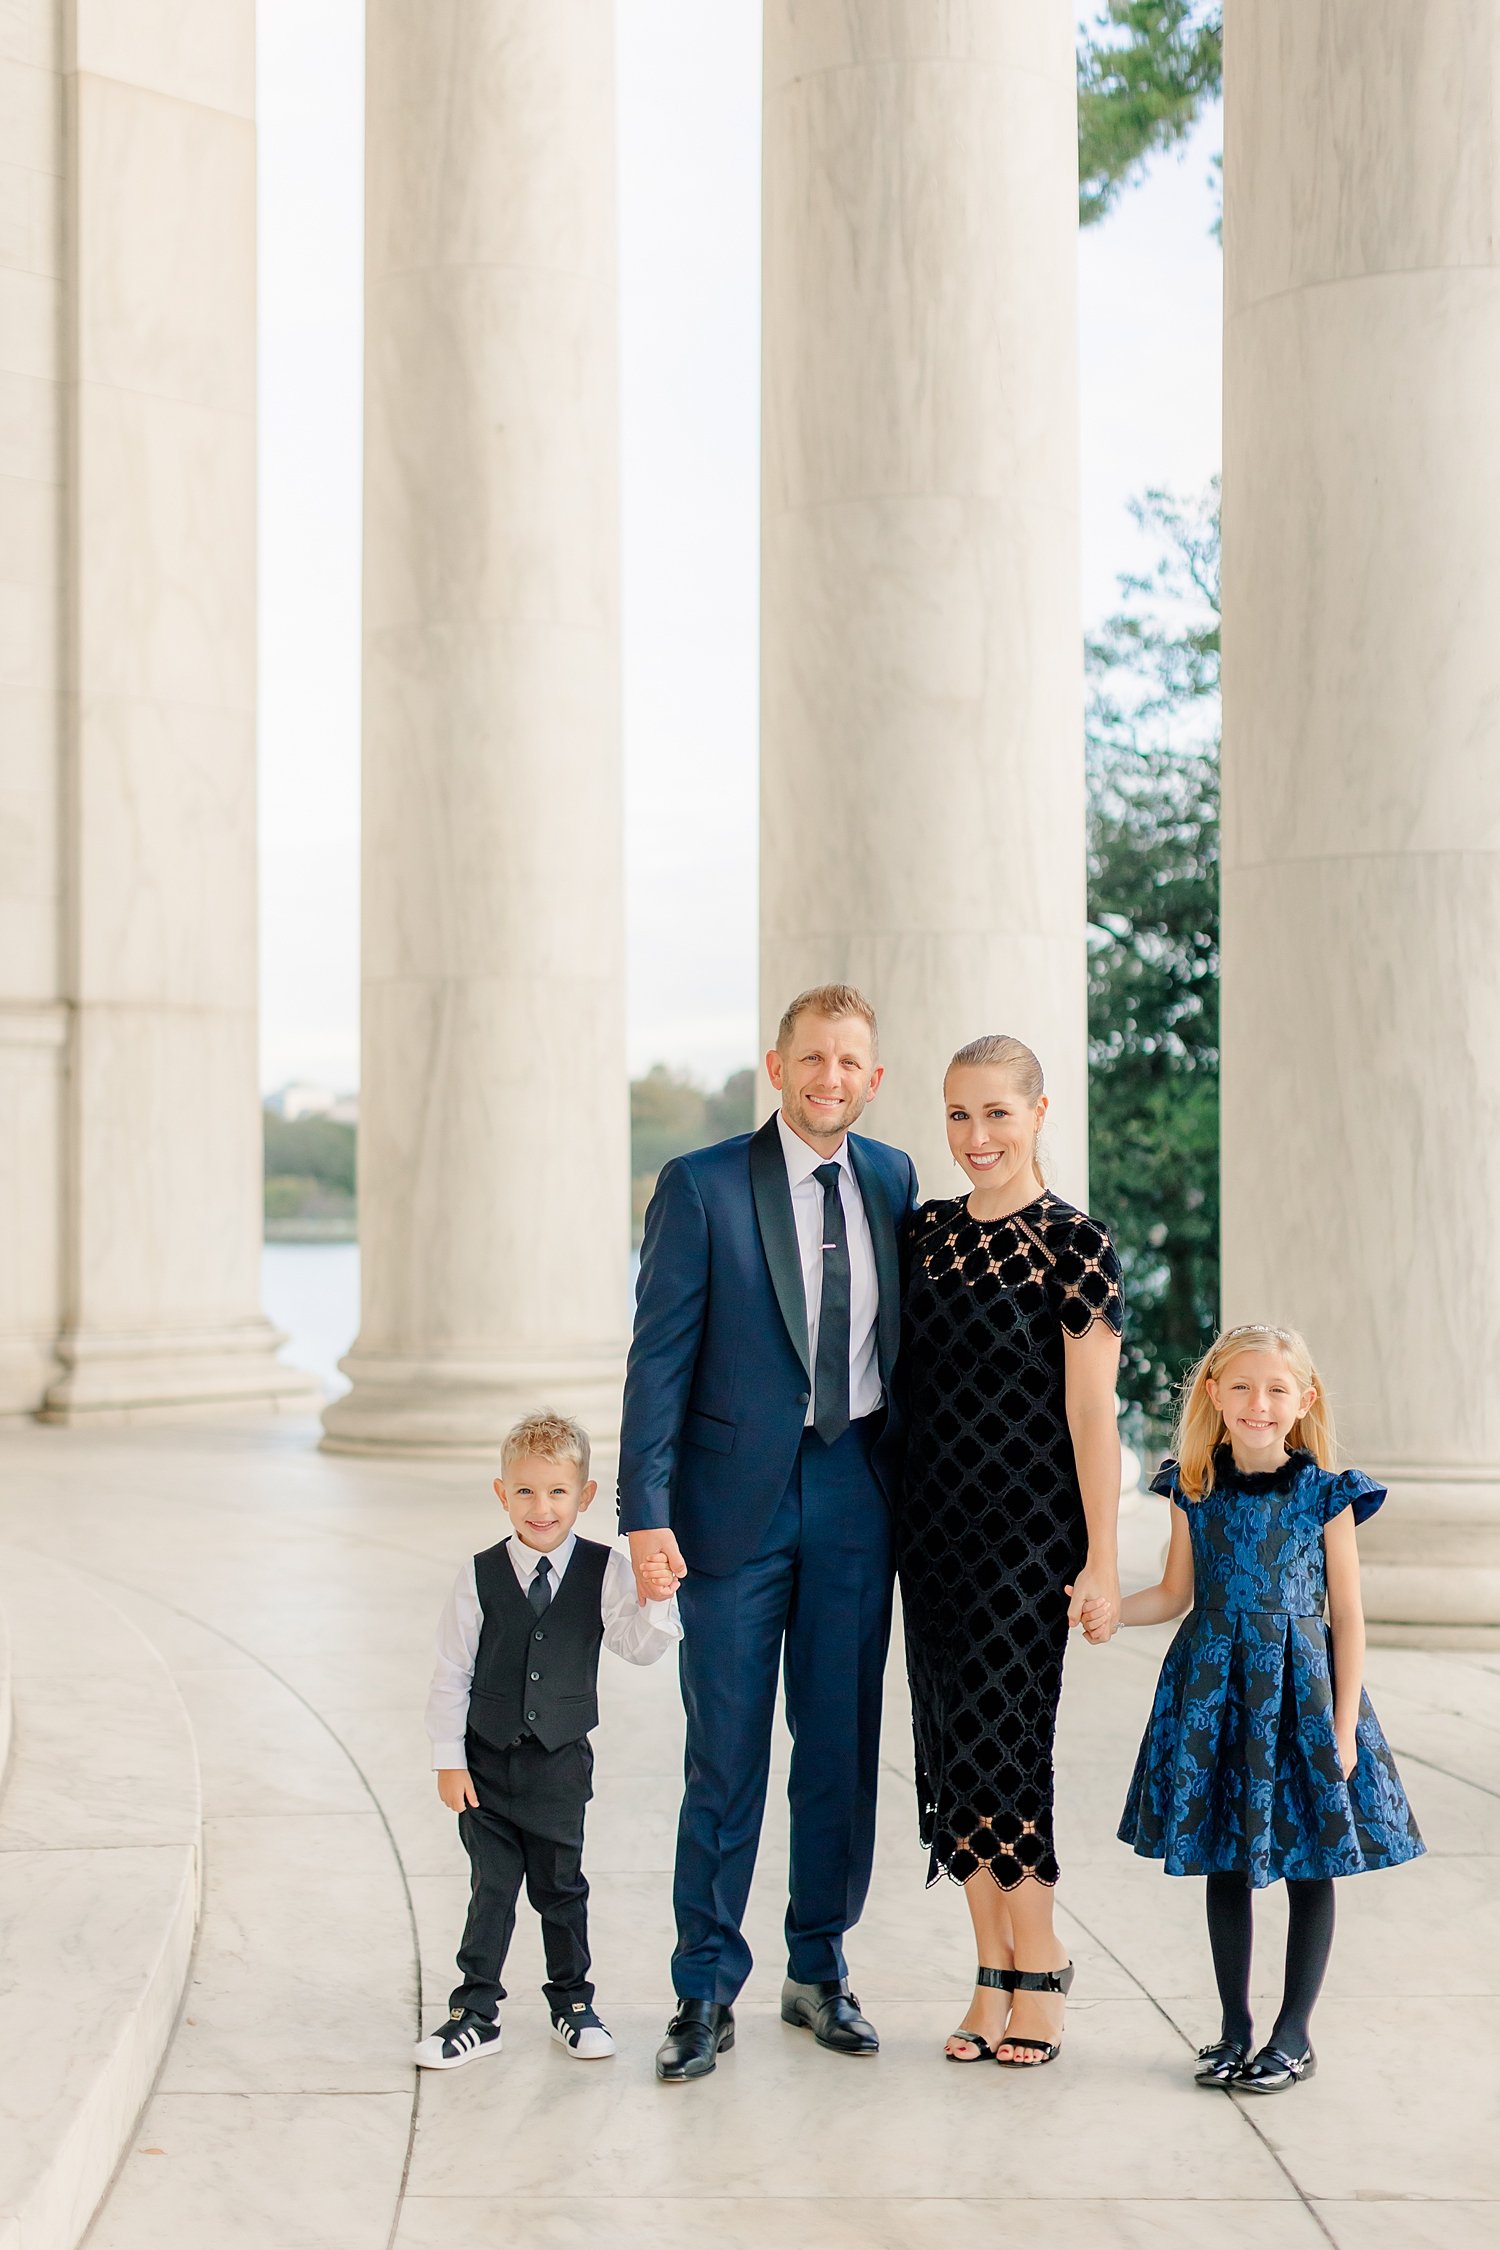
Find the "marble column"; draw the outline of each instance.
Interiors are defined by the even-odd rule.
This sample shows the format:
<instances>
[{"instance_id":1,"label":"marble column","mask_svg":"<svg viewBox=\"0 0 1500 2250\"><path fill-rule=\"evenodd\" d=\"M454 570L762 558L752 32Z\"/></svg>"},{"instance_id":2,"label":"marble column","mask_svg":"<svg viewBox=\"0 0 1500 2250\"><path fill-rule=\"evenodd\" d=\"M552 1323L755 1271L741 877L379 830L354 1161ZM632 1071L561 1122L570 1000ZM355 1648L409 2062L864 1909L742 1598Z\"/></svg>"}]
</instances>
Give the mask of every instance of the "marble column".
<instances>
[{"instance_id":1,"label":"marble column","mask_svg":"<svg viewBox=\"0 0 1500 2250\"><path fill-rule=\"evenodd\" d=\"M61 1320L61 1155L67 1022L60 937L63 663L60 553L65 389L63 358L63 149L61 87L61 14L55 0L29 0L0 21L0 116L5 122L0 249L0 523L0 891L0 1415L35 1412L57 1370L55 1347Z\"/></svg>"},{"instance_id":2,"label":"marble column","mask_svg":"<svg viewBox=\"0 0 1500 2250\"><path fill-rule=\"evenodd\" d=\"M32 180L14 204L25 289L8 294L7 334L24 345L7 433L21 450L23 542L8 553L24 577L24 664L18 671L18 876L7 888L8 1055L25 1050L29 1091L4 1117L7 1231L23 1235L20 1275L33 1342L52 1329L35 1395L8 1398L59 1420L310 1399L310 1383L275 1364L278 1337L259 1312L260 1175L255 916L255 188L253 0L230 0L185 22L155 1L24 3L5 14L6 66L22 99L19 152Z\"/></svg>"},{"instance_id":3,"label":"marble column","mask_svg":"<svg viewBox=\"0 0 1500 2250\"><path fill-rule=\"evenodd\" d=\"M911 1149L926 1193L946 1193L955 1178L941 1122L942 1069L958 1044L996 1030L1024 1037L1042 1058L1053 1100L1049 1169L1064 1193L1086 1193L1086 1010L1076 300L1077 181L1074 13L1067 0L999 0L985 7L922 0L766 0L765 29L761 1007L767 1044L784 1001L809 984L847 978L877 1005L888 1072L868 1129Z\"/></svg>"},{"instance_id":4,"label":"marble column","mask_svg":"<svg viewBox=\"0 0 1500 2250\"><path fill-rule=\"evenodd\" d=\"M1451 1628L1500 1624L1500 469L1495 413L1500 350L1499 6L1495 0L1229 0L1226 18L1224 609L1224 1299L1227 1318L1289 1321L1304 1329L1328 1378L1348 1457L1390 1483L1393 1499L1362 1535L1369 1611L1380 1622Z\"/></svg>"},{"instance_id":5,"label":"marble column","mask_svg":"<svg viewBox=\"0 0 1500 2250\"><path fill-rule=\"evenodd\" d=\"M362 1094L360 1145L362 1328L345 1365L353 1389L325 1414L326 1442L339 1450L487 1450L516 1415L544 1401L581 1415L598 1438L616 1433L628 1294L628 1130L624 1019L619 675L613 17L609 0L370 0L368 13Z\"/></svg>"}]
</instances>

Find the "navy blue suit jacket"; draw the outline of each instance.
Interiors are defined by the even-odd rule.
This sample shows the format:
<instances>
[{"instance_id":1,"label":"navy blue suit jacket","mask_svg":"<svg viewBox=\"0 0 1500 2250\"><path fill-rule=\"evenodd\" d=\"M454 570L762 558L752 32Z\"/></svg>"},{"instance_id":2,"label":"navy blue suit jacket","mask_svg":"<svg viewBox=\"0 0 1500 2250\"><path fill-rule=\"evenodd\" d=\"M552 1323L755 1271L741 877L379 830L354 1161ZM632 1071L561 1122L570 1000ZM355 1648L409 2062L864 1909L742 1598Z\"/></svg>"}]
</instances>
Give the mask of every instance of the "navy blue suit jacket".
<instances>
[{"instance_id":1,"label":"navy blue suit jacket","mask_svg":"<svg viewBox=\"0 0 1500 2250\"><path fill-rule=\"evenodd\" d=\"M625 1384L619 1487L621 1529L672 1528L690 1570L720 1577L754 1554L787 1487L803 1431L811 1387L804 1292L790 1188L775 1116L761 1128L674 1160L662 1170L646 1215L634 1331ZM850 1159L870 1228L879 1285L878 1364L887 1399L873 1466L889 1497L900 1458L900 1412L893 1385L900 1326L900 1237L916 1201L916 1172L905 1152L850 1134Z\"/></svg>"}]
</instances>

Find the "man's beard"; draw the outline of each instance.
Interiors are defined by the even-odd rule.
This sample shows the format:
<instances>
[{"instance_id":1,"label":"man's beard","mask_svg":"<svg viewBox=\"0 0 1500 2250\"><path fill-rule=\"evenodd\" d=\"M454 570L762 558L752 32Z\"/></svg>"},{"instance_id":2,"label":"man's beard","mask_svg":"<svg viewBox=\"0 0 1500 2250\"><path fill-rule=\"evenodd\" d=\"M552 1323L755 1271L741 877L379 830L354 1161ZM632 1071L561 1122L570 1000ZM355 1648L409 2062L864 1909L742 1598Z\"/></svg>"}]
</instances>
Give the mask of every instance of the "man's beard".
<instances>
[{"instance_id":1,"label":"man's beard","mask_svg":"<svg viewBox=\"0 0 1500 2250\"><path fill-rule=\"evenodd\" d=\"M828 1137L848 1131L863 1112L865 1101L856 1095L840 1112L835 1121L810 1110L801 1096L795 1096L791 1102L783 1104L789 1123L800 1132L818 1138Z\"/></svg>"}]
</instances>

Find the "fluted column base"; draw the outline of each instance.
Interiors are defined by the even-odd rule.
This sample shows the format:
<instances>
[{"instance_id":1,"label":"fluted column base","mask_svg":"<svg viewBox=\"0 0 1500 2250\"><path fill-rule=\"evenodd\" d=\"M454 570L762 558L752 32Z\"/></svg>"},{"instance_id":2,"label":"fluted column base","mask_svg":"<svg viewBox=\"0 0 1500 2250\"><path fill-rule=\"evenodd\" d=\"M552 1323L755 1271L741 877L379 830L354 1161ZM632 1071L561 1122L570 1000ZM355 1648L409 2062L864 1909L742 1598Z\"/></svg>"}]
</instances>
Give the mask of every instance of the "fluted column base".
<instances>
[{"instance_id":1,"label":"fluted column base","mask_svg":"<svg viewBox=\"0 0 1500 2250\"><path fill-rule=\"evenodd\" d=\"M357 1345L339 1365L352 1381L350 1391L324 1409L322 1447L338 1453L493 1456L507 1430L524 1415L547 1407L581 1421L596 1449L612 1451L618 1442L624 1370L624 1346L595 1353L507 1354L502 1357L411 1357L363 1350Z\"/></svg>"},{"instance_id":2,"label":"fluted column base","mask_svg":"<svg viewBox=\"0 0 1500 2250\"><path fill-rule=\"evenodd\" d=\"M292 1413L312 1413L322 1393L313 1376L280 1363L275 1355L287 1338L261 1316L210 1329L172 1333L81 1331L63 1335L56 1348L61 1371L46 1392L38 1418L47 1423L72 1424L178 1418L259 1408Z\"/></svg>"},{"instance_id":3,"label":"fluted column base","mask_svg":"<svg viewBox=\"0 0 1500 2250\"><path fill-rule=\"evenodd\" d=\"M1414 1465L1383 1468L1373 1463L1368 1471L1390 1487L1387 1505L1359 1532L1365 1607L1370 1622L1384 1626L1500 1627L1500 1464L1459 1471Z\"/></svg>"}]
</instances>

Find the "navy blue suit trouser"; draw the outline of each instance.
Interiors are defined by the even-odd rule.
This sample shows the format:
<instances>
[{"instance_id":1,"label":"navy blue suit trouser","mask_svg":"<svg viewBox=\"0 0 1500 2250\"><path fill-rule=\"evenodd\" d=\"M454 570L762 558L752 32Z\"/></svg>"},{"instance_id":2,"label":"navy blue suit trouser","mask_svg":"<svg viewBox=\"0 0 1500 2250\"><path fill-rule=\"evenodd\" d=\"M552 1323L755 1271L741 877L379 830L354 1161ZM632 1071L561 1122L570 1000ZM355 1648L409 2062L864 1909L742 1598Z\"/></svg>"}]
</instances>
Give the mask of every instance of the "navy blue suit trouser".
<instances>
[{"instance_id":1,"label":"navy blue suit trouser","mask_svg":"<svg viewBox=\"0 0 1500 2250\"><path fill-rule=\"evenodd\" d=\"M839 1979L847 1973L841 1939L863 1910L873 1860L882 1687L891 1618L893 1567L889 1512L869 1462L878 1420L856 1423L831 1447L805 1432L789 1484L757 1552L737 1570L716 1578L691 1572L678 1591L684 1634L679 1656L686 1723L685 1790L678 1831L674 1893L678 1941L673 1958L674 1989L680 1997L732 2003L747 1978L753 1960L742 1930L765 1804L778 1673L784 1668L786 1713L793 1740L789 1780L790 1870L786 1935L789 1975L805 1983Z\"/></svg>"}]
</instances>

